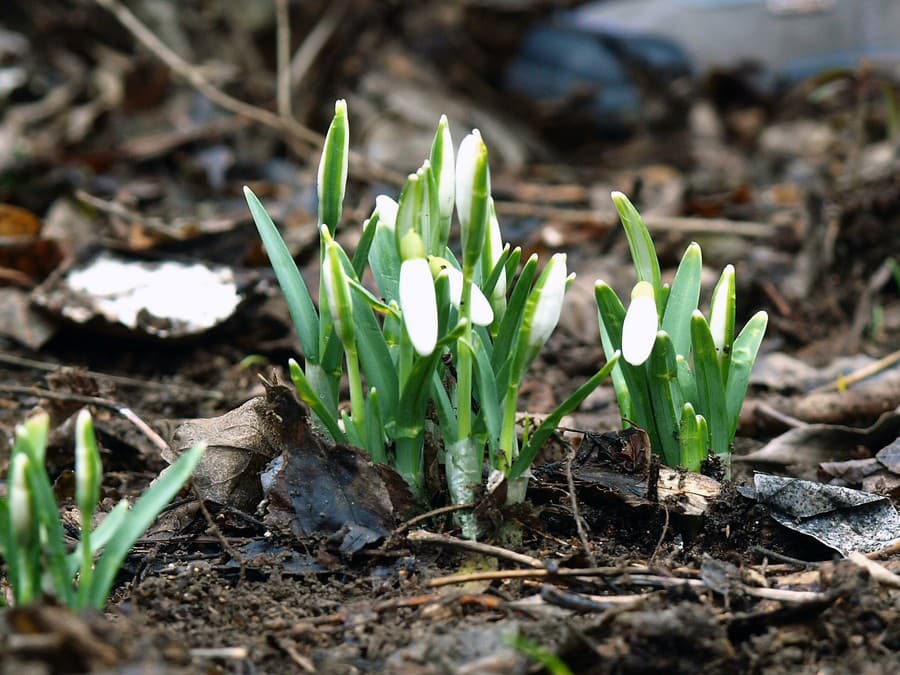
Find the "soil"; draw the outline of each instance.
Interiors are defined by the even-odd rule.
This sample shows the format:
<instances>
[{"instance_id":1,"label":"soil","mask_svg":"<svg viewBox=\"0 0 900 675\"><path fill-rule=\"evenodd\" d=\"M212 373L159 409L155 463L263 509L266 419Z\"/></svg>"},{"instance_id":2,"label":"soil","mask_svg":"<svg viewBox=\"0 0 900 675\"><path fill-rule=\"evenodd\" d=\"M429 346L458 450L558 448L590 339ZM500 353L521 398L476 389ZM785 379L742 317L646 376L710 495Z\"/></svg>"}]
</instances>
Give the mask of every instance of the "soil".
<instances>
[{"instance_id":1,"label":"soil","mask_svg":"<svg viewBox=\"0 0 900 675\"><path fill-rule=\"evenodd\" d=\"M561 673L552 657L576 673L896 673L900 646L900 592L823 545L781 526L739 486L749 483L752 468L740 464L699 516L683 515L674 501L641 499L574 477L570 493L568 454L587 432L601 434L621 427L610 386L603 386L563 426L538 463L525 506L508 512L488 503L484 541L502 550L474 552L460 548L452 514L435 515L413 526L449 537L439 542L408 536L403 508L392 514L393 532L349 553L331 536L272 525L265 503L242 511L184 492L128 557L105 612L71 615L48 600L36 607L4 610L0 662L3 673L121 672L178 673ZM723 130L719 149L703 154L683 132L641 133L629 143L605 144L600 166L533 162L495 177L504 198L525 210L508 228L528 251L569 250L569 267L591 281L598 275L623 285L628 252L616 227L598 222L589 191L625 186L641 192L640 207L666 206L654 190L680 184L674 216L729 218L770 224L776 233L758 241L699 233L710 261L739 260L740 324L758 307L773 316L764 352L792 355L817 368L842 355L885 356L900 348L900 289L875 271L900 252L900 188L893 173L859 169L865 150L881 143L886 122L864 139L838 124L829 156L772 156L763 139L768 130L856 109L855 99L824 111L802 106L795 96L778 116L768 107L754 130L737 124L735 109L712 110ZM32 348L2 337L0 422L7 447L14 426L38 405L51 411L55 431L48 459L64 512L71 512L71 428L64 423L89 395L132 409L164 435L184 419L207 419L228 413L267 389L257 376L288 383L285 364L298 353L286 310L263 263L246 212L229 231L179 241L94 213L120 248L138 250L145 242L152 257L228 262L253 277L254 293L229 322L196 337L170 341L60 322L50 339ZM44 164L62 169L76 164L127 185L119 197L153 184L149 208L168 218L186 202L238 204L246 167L236 167L216 189L195 176L187 190L169 176L191 162L175 151L152 158L109 158L87 139L79 157L56 157ZM522 388L521 410L549 411L599 366L603 350L584 325L596 320L590 289L585 302L575 287L571 309ZM123 496L136 496L167 464L158 446L109 406L93 405L104 460L104 510ZM70 177L49 186L31 167L0 193L0 202L27 204L44 220L53 201L71 197ZM272 131L259 148L251 132L239 129L226 143L247 150L255 179L278 169L267 153L288 151ZM762 415L743 419L735 451L749 453L785 429L783 422ZM293 205L285 212L303 218L299 203L314 190L314 170L285 187L260 177L263 188ZM863 428L900 403L890 391L873 406L841 409L837 422ZM658 237L664 267L673 268L688 236L675 229ZM352 217L369 209L377 181L370 177L351 185ZM526 188L546 194L573 185L582 191L555 206L520 196ZM753 387L747 407L801 395L788 384L782 391ZM317 258L308 244L293 249L306 277L315 279ZM628 477L649 470L620 458L606 467ZM900 571L900 553L893 549L877 559L887 570ZM792 176L815 170L824 182L799 185ZM129 134L118 110L106 131ZM440 578L464 572L475 576L464 582L440 585ZM738 179L721 177L733 158L741 164ZM649 160L678 157L661 173ZM175 96L164 89L150 108ZM510 552L539 562L531 567Z\"/></svg>"}]
</instances>

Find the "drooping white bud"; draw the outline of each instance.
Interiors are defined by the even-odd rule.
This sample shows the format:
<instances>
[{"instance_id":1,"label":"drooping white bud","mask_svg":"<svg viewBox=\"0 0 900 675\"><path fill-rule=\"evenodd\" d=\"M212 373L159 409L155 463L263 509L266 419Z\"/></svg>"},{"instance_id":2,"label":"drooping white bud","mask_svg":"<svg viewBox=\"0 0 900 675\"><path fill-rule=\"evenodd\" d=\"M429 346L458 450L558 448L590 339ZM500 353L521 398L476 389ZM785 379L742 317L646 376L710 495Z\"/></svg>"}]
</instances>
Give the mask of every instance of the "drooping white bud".
<instances>
[{"instance_id":1,"label":"drooping white bud","mask_svg":"<svg viewBox=\"0 0 900 675\"><path fill-rule=\"evenodd\" d=\"M636 366L643 364L649 357L656 339L659 323L653 288L649 282L641 281L636 284L631 295L631 302L627 310L623 324L622 341L622 356L629 363Z\"/></svg>"},{"instance_id":2,"label":"drooping white bud","mask_svg":"<svg viewBox=\"0 0 900 675\"><path fill-rule=\"evenodd\" d=\"M412 344L417 353L422 356L429 356L434 350L437 342L438 322L436 295L431 271L426 258L417 258L406 259L401 263L399 283L399 300L404 324Z\"/></svg>"}]
</instances>

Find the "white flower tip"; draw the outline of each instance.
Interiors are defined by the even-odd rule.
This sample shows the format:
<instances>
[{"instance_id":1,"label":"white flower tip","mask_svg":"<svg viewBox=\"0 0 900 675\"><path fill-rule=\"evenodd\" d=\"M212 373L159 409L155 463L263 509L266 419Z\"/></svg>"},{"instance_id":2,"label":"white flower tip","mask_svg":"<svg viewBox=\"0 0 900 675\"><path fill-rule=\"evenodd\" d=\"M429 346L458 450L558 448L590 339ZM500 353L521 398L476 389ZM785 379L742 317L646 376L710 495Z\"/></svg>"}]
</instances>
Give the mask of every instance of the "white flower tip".
<instances>
[{"instance_id":1,"label":"white flower tip","mask_svg":"<svg viewBox=\"0 0 900 675\"><path fill-rule=\"evenodd\" d=\"M617 201L627 200L627 196L623 192L619 191L612 191L610 196L614 202Z\"/></svg>"},{"instance_id":2,"label":"white flower tip","mask_svg":"<svg viewBox=\"0 0 900 675\"><path fill-rule=\"evenodd\" d=\"M434 351L437 341L438 321L436 296L430 268L425 258L415 258L402 262L400 271L399 290L400 307L403 317L403 321L412 344L417 353L422 356L428 356Z\"/></svg>"},{"instance_id":3,"label":"white flower tip","mask_svg":"<svg viewBox=\"0 0 900 675\"><path fill-rule=\"evenodd\" d=\"M335 113L336 115L340 113L346 113L347 107L346 99L337 99L335 102Z\"/></svg>"},{"instance_id":4,"label":"white flower tip","mask_svg":"<svg viewBox=\"0 0 900 675\"><path fill-rule=\"evenodd\" d=\"M484 326L490 326L494 319L494 313L490 303L479 287L473 284L471 300L472 304L471 311L471 319L474 324Z\"/></svg>"},{"instance_id":5,"label":"white flower tip","mask_svg":"<svg viewBox=\"0 0 900 675\"><path fill-rule=\"evenodd\" d=\"M652 287L648 282L639 282L632 292L632 299L627 311L623 324L622 341L622 356L631 365L638 366L644 363L650 355L657 337L658 327L658 315Z\"/></svg>"},{"instance_id":6,"label":"white flower tip","mask_svg":"<svg viewBox=\"0 0 900 675\"><path fill-rule=\"evenodd\" d=\"M399 205L395 200L385 195L378 195L376 198L376 209L378 213L380 222L393 229L396 225L396 221Z\"/></svg>"},{"instance_id":7,"label":"white flower tip","mask_svg":"<svg viewBox=\"0 0 900 675\"><path fill-rule=\"evenodd\" d=\"M473 283L471 291L471 305L470 317L473 324L484 326L488 326L494 321L494 313L489 301L478 286ZM451 303L459 310L462 296L463 275L461 271L453 267L447 266L441 269L440 274L444 274L448 277Z\"/></svg>"}]
</instances>

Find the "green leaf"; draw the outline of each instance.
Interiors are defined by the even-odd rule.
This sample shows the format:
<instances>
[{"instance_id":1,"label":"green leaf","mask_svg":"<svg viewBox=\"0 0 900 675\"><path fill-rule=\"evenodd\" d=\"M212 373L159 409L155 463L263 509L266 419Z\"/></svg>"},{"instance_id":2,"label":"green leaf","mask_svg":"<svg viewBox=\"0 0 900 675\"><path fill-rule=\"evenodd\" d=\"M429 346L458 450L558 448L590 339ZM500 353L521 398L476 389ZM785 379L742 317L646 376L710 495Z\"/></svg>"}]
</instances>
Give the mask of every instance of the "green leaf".
<instances>
[{"instance_id":1,"label":"green leaf","mask_svg":"<svg viewBox=\"0 0 900 675\"><path fill-rule=\"evenodd\" d=\"M401 262L397 247L394 230L380 222L377 227L369 254L369 264L380 293L386 302L399 299L399 281Z\"/></svg>"},{"instance_id":2,"label":"green leaf","mask_svg":"<svg viewBox=\"0 0 900 675\"><path fill-rule=\"evenodd\" d=\"M393 316L397 318L401 318L401 313L377 298L367 289L355 279L349 278L348 282L351 289L369 308L378 313Z\"/></svg>"},{"instance_id":3,"label":"green leaf","mask_svg":"<svg viewBox=\"0 0 900 675\"><path fill-rule=\"evenodd\" d=\"M624 194L620 192L612 192L612 198L625 230L638 281L646 281L652 284L659 309L664 308L665 297L662 289L660 267L651 236L638 211Z\"/></svg>"},{"instance_id":4,"label":"green leaf","mask_svg":"<svg viewBox=\"0 0 900 675\"><path fill-rule=\"evenodd\" d=\"M686 250L678 267L665 308L661 326L671 337L675 353L687 358L690 354L691 340L690 326L692 313L698 306L701 284L702 258L700 246L692 242Z\"/></svg>"},{"instance_id":5,"label":"green leaf","mask_svg":"<svg viewBox=\"0 0 900 675\"><path fill-rule=\"evenodd\" d=\"M476 382L480 407L479 416L483 420L487 435L489 448L492 458L496 452L501 432L501 416L500 401L496 385L495 376L483 338L477 331L473 331L472 336L474 343L470 344L464 341L460 341L460 348L468 348L474 359Z\"/></svg>"},{"instance_id":6,"label":"green leaf","mask_svg":"<svg viewBox=\"0 0 900 675\"><path fill-rule=\"evenodd\" d=\"M319 166L317 183L319 203L319 224L327 226L335 232L341 220L342 204L345 192L348 173L349 145L349 127L345 100L338 100L335 104L335 113L325 138L322 155Z\"/></svg>"},{"instance_id":7,"label":"green leaf","mask_svg":"<svg viewBox=\"0 0 900 675\"><path fill-rule=\"evenodd\" d=\"M617 396L624 423L635 424L647 431L654 447L662 447L657 431L645 373L642 366L635 367L620 358L616 369L620 374L628 398L624 403L630 406L631 417L626 415L628 411L623 405L623 400ZM622 331L625 314L625 309L615 292L605 283L600 281L595 284L595 293L601 325L601 331L605 333L614 353L621 350ZM616 387L616 379L614 375L613 382Z\"/></svg>"},{"instance_id":8,"label":"green leaf","mask_svg":"<svg viewBox=\"0 0 900 675\"><path fill-rule=\"evenodd\" d=\"M189 449L157 479L139 499L134 506L127 514L115 537L109 543L97 563L87 598L88 605L97 609L102 609L116 576L126 556L136 542L156 519L159 514L186 483L203 454L206 446L200 445Z\"/></svg>"},{"instance_id":9,"label":"green leaf","mask_svg":"<svg viewBox=\"0 0 900 675\"><path fill-rule=\"evenodd\" d=\"M352 265L357 278L362 278L364 273L372 243L380 220L377 211L363 223L362 234L352 258Z\"/></svg>"},{"instance_id":10,"label":"green leaf","mask_svg":"<svg viewBox=\"0 0 900 675\"><path fill-rule=\"evenodd\" d=\"M301 367L294 359L290 359L289 364L290 375L300 398L311 410L326 429L334 441L344 443L348 442L346 436L337 423L336 419L323 403L319 395Z\"/></svg>"},{"instance_id":11,"label":"green leaf","mask_svg":"<svg viewBox=\"0 0 900 675\"><path fill-rule=\"evenodd\" d=\"M371 388L366 401L366 446L373 462L384 464L388 461L385 449L385 443L384 426L382 421L377 392L376 388Z\"/></svg>"},{"instance_id":12,"label":"green leaf","mask_svg":"<svg viewBox=\"0 0 900 675\"><path fill-rule=\"evenodd\" d=\"M705 433L701 432L698 420L704 420L702 416L696 415L693 407L690 402L684 404L679 426L681 452L678 463L691 471L700 472L702 462L706 457L707 450Z\"/></svg>"},{"instance_id":13,"label":"green leaf","mask_svg":"<svg viewBox=\"0 0 900 675\"><path fill-rule=\"evenodd\" d=\"M685 357L679 354L676 357L676 365L679 384L684 401L695 403L699 400L696 382L694 375Z\"/></svg>"},{"instance_id":14,"label":"green leaf","mask_svg":"<svg viewBox=\"0 0 900 675\"><path fill-rule=\"evenodd\" d=\"M731 355L731 360L725 389L726 407L728 420L729 438L733 439L736 431L741 409L746 393L751 372L756 359L759 348L765 333L768 317L765 312L760 311L749 320L734 342Z\"/></svg>"},{"instance_id":15,"label":"green leaf","mask_svg":"<svg viewBox=\"0 0 900 675\"><path fill-rule=\"evenodd\" d=\"M734 337L735 319L735 277L733 265L726 265L713 291L710 310L709 325L718 356L723 382L727 379Z\"/></svg>"},{"instance_id":16,"label":"green leaf","mask_svg":"<svg viewBox=\"0 0 900 675\"><path fill-rule=\"evenodd\" d=\"M30 460L26 474L29 488L38 520L45 530L47 559L54 590L59 600L66 606L72 606L74 601L74 591L71 578L68 574L64 544L64 534L59 517L58 507L44 462L49 426L49 418L44 412L29 419L23 424L18 426L13 453L24 452Z\"/></svg>"},{"instance_id":17,"label":"green leaf","mask_svg":"<svg viewBox=\"0 0 900 675\"><path fill-rule=\"evenodd\" d=\"M317 311L306 286L288 249L274 224L259 200L248 187L244 187L244 193L251 213L290 311L291 316L299 337L304 356L308 362L319 363L319 320Z\"/></svg>"},{"instance_id":18,"label":"green leaf","mask_svg":"<svg viewBox=\"0 0 900 675\"><path fill-rule=\"evenodd\" d=\"M623 325L626 309L612 289L602 281L598 281L595 290L595 298L598 305L598 317L602 348L608 362L618 348L614 347L612 338L606 324L618 325L620 329L616 342L621 348L621 326ZM611 378L622 418L629 419L634 419L633 405L629 391L620 367L615 367L612 372ZM606 311L613 314L605 321L599 310L601 293L612 295L604 301L607 306ZM601 283L605 287L601 290L597 290Z\"/></svg>"},{"instance_id":19,"label":"green leaf","mask_svg":"<svg viewBox=\"0 0 900 675\"><path fill-rule=\"evenodd\" d=\"M495 371L499 374L501 367L508 363L513 346L518 337L518 333L521 329L521 323L525 307L537 269L537 256L532 254L526 262L522 269L508 302L506 312L498 330L494 345L492 364ZM501 382L498 377L497 383L498 391L505 391L508 382Z\"/></svg>"},{"instance_id":20,"label":"green leaf","mask_svg":"<svg viewBox=\"0 0 900 675\"><path fill-rule=\"evenodd\" d=\"M581 404L611 372L619 361L619 355L617 352L607 364L574 392L543 421L529 438L523 447L519 455L515 460L507 476L508 480L513 480L523 474L531 465L537 453L557 427L562 418L576 410Z\"/></svg>"},{"instance_id":21,"label":"green leaf","mask_svg":"<svg viewBox=\"0 0 900 675\"><path fill-rule=\"evenodd\" d=\"M698 309L692 314L691 328L695 378L698 396L697 407L698 412L705 417L709 426L712 450L722 457L728 458L730 450L729 422L726 415L725 393L714 342L707 321Z\"/></svg>"},{"instance_id":22,"label":"green leaf","mask_svg":"<svg viewBox=\"0 0 900 675\"><path fill-rule=\"evenodd\" d=\"M665 331L659 331L648 361L643 365L648 377L648 384L654 415L654 419L662 447L652 449L663 456L665 463L669 466L677 466L681 453L678 430L679 422L682 416L683 400L677 377L677 371L674 346L672 340Z\"/></svg>"}]
</instances>

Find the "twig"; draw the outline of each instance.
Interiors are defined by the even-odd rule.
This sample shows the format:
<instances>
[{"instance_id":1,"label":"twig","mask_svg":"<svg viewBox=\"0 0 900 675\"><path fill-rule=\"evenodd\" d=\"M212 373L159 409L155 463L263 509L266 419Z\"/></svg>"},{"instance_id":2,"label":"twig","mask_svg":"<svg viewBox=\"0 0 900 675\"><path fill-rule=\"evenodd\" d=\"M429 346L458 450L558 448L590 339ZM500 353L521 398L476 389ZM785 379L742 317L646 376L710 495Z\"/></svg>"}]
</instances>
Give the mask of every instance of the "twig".
<instances>
[{"instance_id":1,"label":"twig","mask_svg":"<svg viewBox=\"0 0 900 675\"><path fill-rule=\"evenodd\" d=\"M324 136L288 118L284 118L268 110L249 104L226 93L211 83L198 68L189 63L166 45L155 35L126 7L118 0L95 0L96 3L114 15L119 22L148 50L174 72L214 103L234 114L248 118L289 136L291 140L304 144L305 148L294 143L292 147L302 156L310 156L310 148L319 149L324 145ZM350 159L357 167L373 177L398 186L403 184L405 176L378 164L351 150Z\"/></svg>"},{"instance_id":2,"label":"twig","mask_svg":"<svg viewBox=\"0 0 900 675\"><path fill-rule=\"evenodd\" d=\"M568 454L566 465L566 476L569 490L570 504L578 535L584 552L591 567L596 567L596 559L593 553L584 527L584 523L579 511L577 496L572 469L572 463L575 457L575 449L573 448Z\"/></svg>"},{"instance_id":3,"label":"twig","mask_svg":"<svg viewBox=\"0 0 900 675\"><path fill-rule=\"evenodd\" d=\"M663 502L662 506L665 516L663 527L654 550L649 559L649 563L652 564L661 548L667 533L669 527L670 517L670 513L667 505Z\"/></svg>"},{"instance_id":4,"label":"twig","mask_svg":"<svg viewBox=\"0 0 900 675\"><path fill-rule=\"evenodd\" d=\"M760 416L765 417L778 422L789 428L795 428L804 427L809 424L802 420L792 416L774 407L763 401L758 401L754 406L755 413Z\"/></svg>"},{"instance_id":5,"label":"twig","mask_svg":"<svg viewBox=\"0 0 900 675\"><path fill-rule=\"evenodd\" d=\"M288 0L275 0L277 28L277 106L279 115L285 119L292 119L291 102L291 91L290 52L291 32Z\"/></svg>"},{"instance_id":6,"label":"twig","mask_svg":"<svg viewBox=\"0 0 900 675\"><path fill-rule=\"evenodd\" d=\"M274 641L277 646L282 649L303 672L316 673L315 663L308 657L300 653L295 645L285 638L281 638L274 636ZM279 5L283 0L279 0Z\"/></svg>"},{"instance_id":7,"label":"twig","mask_svg":"<svg viewBox=\"0 0 900 675\"><path fill-rule=\"evenodd\" d=\"M645 566L625 568L617 566L611 567L576 568L559 568L554 570L542 569L509 570L489 571L451 575L432 578L426 582L426 586L433 587L465 583L472 581L501 580L510 579L533 579L562 577L607 577L639 574L650 575L651 569ZM683 577L665 577L681 579Z\"/></svg>"},{"instance_id":8,"label":"twig","mask_svg":"<svg viewBox=\"0 0 900 675\"><path fill-rule=\"evenodd\" d=\"M120 203L99 198L81 190L76 190L74 194L76 199L97 209L131 222L138 223L147 229L172 239L179 240L184 239L184 235L174 228L166 224L160 218L144 216L138 212L127 207Z\"/></svg>"},{"instance_id":9,"label":"twig","mask_svg":"<svg viewBox=\"0 0 900 675\"><path fill-rule=\"evenodd\" d=\"M519 564L526 565L535 569L545 569L545 563L539 559L496 546L483 543L430 532L425 530L417 530L407 534L407 540L414 543L433 543L479 553L500 558Z\"/></svg>"},{"instance_id":10,"label":"twig","mask_svg":"<svg viewBox=\"0 0 900 675\"><path fill-rule=\"evenodd\" d=\"M476 503L468 503L466 504L457 504L440 507L418 515L406 521L393 530L386 539L384 548L387 544L412 527L432 518L462 510L475 508Z\"/></svg>"},{"instance_id":11,"label":"twig","mask_svg":"<svg viewBox=\"0 0 900 675\"><path fill-rule=\"evenodd\" d=\"M750 549L765 557L795 566L806 568L814 568L819 566L819 563L807 561L781 554L777 552L759 545L755 545Z\"/></svg>"},{"instance_id":12,"label":"twig","mask_svg":"<svg viewBox=\"0 0 900 675\"><path fill-rule=\"evenodd\" d=\"M221 401L225 396L222 392L191 386L163 383L110 374L85 369L86 374L93 378L104 379L122 386L152 389L160 391L179 392L186 394L199 395ZM26 358L3 352L0 352L0 363L48 372L52 372L63 366L59 364Z\"/></svg>"},{"instance_id":13,"label":"twig","mask_svg":"<svg viewBox=\"0 0 900 675\"><path fill-rule=\"evenodd\" d=\"M239 647L191 648L189 654L193 658L211 659L215 658L220 659L246 659L249 655L249 648L241 646Z\"/></svg>"},{"instance_id":14,"label":"twig","mask_svg":"<svg viewBox=\"0 0 900 675\"><path fill-rule=\"evenodd\" d=\"M877 559L887 557L895 554L900 553L900 541L898 541L884 548L866 554L866 557L870 559Z\"/></svg>"},{"instance_id":15,"label":"twig","mask_svg":"<svg viewBox=\"0 0 900 675\"><path fill-rule=\"evenodd\" d=\"M31 395L48 399L74 402L102 407L112 410L131 422L135 427L143 433L160 452L167 453L170 449L168 443L133 411L129 408L117 402L98 397L88 396L67 392L54 391L40 388L4 383L0 383L0 390L12 394Z\"/></svg>"},{"instance_id":16,"label":"twig","mask_svg":"<svg viewBox=\"0 0 900 675\"><path fill-rule=\"evenodd\" d=\"M848 560L859 567L865 569L874 580L885 586L893 588L900 588L900 576L892 572L880 564L870 559L865 555L859 552L853 552L848 556Z\"/></svg>"},{"instance_id":17,"label":"twig","mask_svg":"<svg viewBox=\"0 0 900 675\"><path fill-rule=\"evenodd\" d=\"M242 582L246 579L246 567L244 559L230 544L224 536L206 506L205 501L195 484L192 482L191 487L206 522L213 535L228 555L239 564L238 584Z\"/></svg>"},{"instance_id":18,"label":"twig","mask_svg":"<svg viewBox=\"0 0 900 675\"><path fill-rule=\"evenodd\" d=\"M752 238L770 238L777 232L777 228L765 223L717 219L647 215L643 219L650 230L684 233L730 234ZM531 216L566 222L578 222L607 227L611 224L610 216L599 211L588 209L568 209L517 202L497 201L495 205L498 215Z\"/></svg>"},{"instance_id":19,"label":"twig","mask_svg":"<svg viewBox=\"0 0 900 675\"><path fill-rule=\"evenodd\" d=\"M769 600L773 600L781 602L800 603L820 602L830 599L828 594L809 591L798 591L786 589L770 588L743 586L742 591L752 597Z\"/></svg>"},{"instance_id":20,"label":"twig","mask_svg":"<svg viewBox=\"0 0 900 675\"><path fill-rule=\"evenodd\" d=\"M290 87L295 90L301 83L317 57L336 29L349 5L348 0L341 0L336 2L329 3L328 8L325 13L306 37L295 53L290 64Z\"/></svg>"},{"instance_id":21,"label":"twig","mask_svg":"<svg viewBox=\"0 0 900 675\"><path fill-rule=\"evenodd\" d=\"M881 372L900 362L900 349L847 375L838 377L835 381L820 386L807 393L814 393L832 391L843 391L851 387L857 383Z\"/></svg>"}]
</instances>

